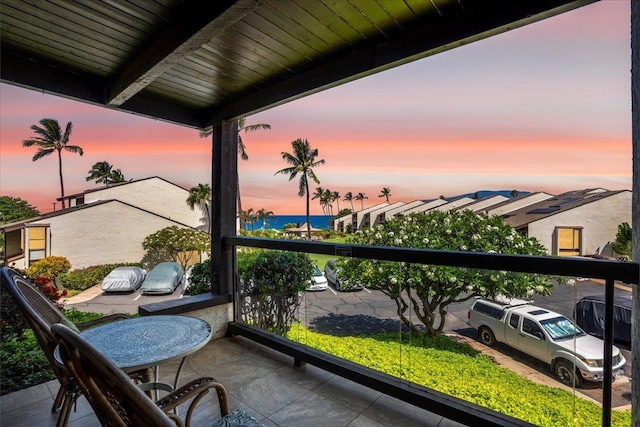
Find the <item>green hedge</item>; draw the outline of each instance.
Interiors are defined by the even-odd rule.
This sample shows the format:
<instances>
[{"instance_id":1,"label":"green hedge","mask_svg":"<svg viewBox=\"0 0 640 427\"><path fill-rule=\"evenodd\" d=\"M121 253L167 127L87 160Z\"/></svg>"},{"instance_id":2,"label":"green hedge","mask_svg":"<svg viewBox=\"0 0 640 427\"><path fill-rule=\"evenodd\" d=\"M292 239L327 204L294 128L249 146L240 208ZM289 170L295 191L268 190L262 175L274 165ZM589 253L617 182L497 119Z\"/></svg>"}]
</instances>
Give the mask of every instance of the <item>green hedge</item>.
<instances>
[{"instance_id":1,"label":"green hedge","mask_svg":"<svg viewBox=\"0 0 640 427\"><path fill-rule=\"evenodd\" d=\"M576 427L593 427L601 424L601 407L561 389L537 384L495 364L490 358L445 336L433 338L425 335L413 339L407 334L393 333L356 337L336 337L309 331L297 324L286 337L351 361L479 405L541 426ZM631 411L612 411L612 426L626 426L631 425Z\"/></svg>"},{"instance_id":2,"label":"green hedge","mask_svg":"<svg viewBox=\"0 0 640 427\"><path fill-rule=\"evenodd\" d=\"M88 267L89 268L75 270L60 274L57 278L57 284L63 286L65 289L81 291L85 290L93 286L102 281L104 277L110 273L114 268L122 266L136 266L140 267L141 263L122 263L120 264L111 264Z\"/></svg>"}]
</instances>

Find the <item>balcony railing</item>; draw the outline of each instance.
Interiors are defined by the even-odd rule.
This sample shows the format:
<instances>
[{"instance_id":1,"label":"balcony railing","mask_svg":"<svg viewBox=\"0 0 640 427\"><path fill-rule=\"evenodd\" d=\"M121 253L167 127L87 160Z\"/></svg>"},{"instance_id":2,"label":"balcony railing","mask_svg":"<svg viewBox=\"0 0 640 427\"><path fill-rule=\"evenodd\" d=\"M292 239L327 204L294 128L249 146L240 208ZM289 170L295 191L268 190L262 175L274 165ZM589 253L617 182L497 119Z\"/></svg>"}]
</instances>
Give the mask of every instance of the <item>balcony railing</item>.
<instances>
[{"instance_id":1,"label":"balcony railing","mask_svg":"<svg viewBox=\"0 0 640 427\"><path fill-rule=\"evenodd\" d=\"M387 247L381 247L232 236L224 238L222 243L229 249L241 246L259 248L412 263L543 274L552 276L585 277L605 280L604 379L603 383L602 426L611 426L613 319L613 306L614 286L616 281L636 284L640 282L640 266L636 263L589 259L497 254ZM428 388L406 383L397 378L344 360L242 323L237 318L228 326L232 333L246 337L294 357L298 363L306 362L366 386L466 425L501 426L531 426L525 421L502 414Z\"/></svg>"}]
</instances>

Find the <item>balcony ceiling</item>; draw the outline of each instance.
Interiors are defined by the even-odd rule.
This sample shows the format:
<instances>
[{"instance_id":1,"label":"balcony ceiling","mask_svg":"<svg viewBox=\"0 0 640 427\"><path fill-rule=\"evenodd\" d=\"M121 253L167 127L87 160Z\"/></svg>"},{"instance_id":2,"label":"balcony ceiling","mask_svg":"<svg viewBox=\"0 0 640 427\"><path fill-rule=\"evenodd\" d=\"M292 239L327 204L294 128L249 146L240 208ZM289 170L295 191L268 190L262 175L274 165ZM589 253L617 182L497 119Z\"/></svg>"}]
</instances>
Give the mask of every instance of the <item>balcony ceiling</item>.
<instances>
[{"instance_id":1,"label":"balcony ceiling","mask_svg":"<svg viewBox=\"0 0 640 427\"><path fill-rule=\"evenodd\" d=\"M594 0L214 0L29 0L0 0L1 81L86 102L196 128L205 128L218 119L236 119L303 96L552 16L589 3Z\"/></svg>"}]
</instances>

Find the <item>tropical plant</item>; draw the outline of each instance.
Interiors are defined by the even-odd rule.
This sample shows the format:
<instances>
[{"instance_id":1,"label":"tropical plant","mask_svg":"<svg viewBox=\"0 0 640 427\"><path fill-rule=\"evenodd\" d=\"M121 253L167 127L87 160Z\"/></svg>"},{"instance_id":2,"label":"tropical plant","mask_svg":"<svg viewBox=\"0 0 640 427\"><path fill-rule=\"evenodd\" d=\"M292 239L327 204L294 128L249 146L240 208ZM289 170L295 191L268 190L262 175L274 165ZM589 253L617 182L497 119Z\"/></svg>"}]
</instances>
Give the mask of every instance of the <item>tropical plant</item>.
<instances>
[{"instance_id":1,"label":"tropical plant","mask_svg":"<svg viewBox=\"0 0 640 427\"><path fill-rule=\"evenodd\" d=\"M285 152L281 153L283 160L288 163L290 167L279 170L274 174L280 174L289 175L289 181L300 175L298 195L300 197L306 196L306 212L307 234L307 239L311 241L310 205L309 184L308 180L311 179L317 184L321 183L312 169L326 162L324 159L316 160L318 153L318 149L311 149L309 142L305 139L298 139L292 142L293 154Z\"/></svg>"},{"instance_id":2,"label":"tropical plant","mask_svg":"<svg viewBox=\"0 0 640 427\"><path fill-rule=\"evenodd\" d=\"M345 201L349 201L351 204L351 208L352 212L354 211L353 202L353 197L352 192L347 192L343 200Z\"/></svg>"},{"instance_id":3,"label":"tropical plant","mask_svg":"<svg viewBox=\"0 0 640 427\"><path fill-rule=\"evenodd\" d=\"M39 216L40 212L26 201L18 197L6 196L0 196L0 225L11 223Z\"/></svg>"},{"instance_id":4,"label":"tropical plant","mask_svg":"<svg viewBox=\"0 0 640 427\"><path fill-rule=\"evenodd\" d=\"M194 251L211 254L211 240L209 234L192 228L182 228L175 226L171 226L160 230L146 237L143 241L142 245L145 250L158 253L159 256L168 256L174 261L178 263L186 270L187 265L191 258Z\"/></svg>"},{"instance_id":5,"label":"tropical plant","mask_svg":"<svg viewBox=\"0 0 640 427\"><path fill-rule=\"evenodd\" d=\"M88 172L89 175L86 177L86 181L90 181L94 180L97 185L101 183L107 185L107 186L115 183L119 183L126 182L126 180L120 169L113 170L113 166L106 161L96 162Z\"/></svg>"},{"instance_id":6,"label":"tropical plant","mask_svg":"<svg viewBox=\"0 0 640 427\"><path fill-rule=\"evenodd\" d=\"M253 208L249 208L248 210L240 212L240 218L241 228L243 227L247 230L249 230L249 224L251 224L251 229L254 230L254 225L257 219L256 215L254 212Z\"/></svg>"},{"instance_id":7,"label":"tropical plant","mask_svg":"<svg viewBox=\"0 0 640 427\"><path fill-rule=\"evenodd\" d=\"M207 225L207 230L211 235L211 219L210 212L211 188L209 184L198 184L197 186L189 189L189 195L186 202L192 211L195 209L195 206L200 206L206 215Z\"/></svg>"},{"instance_id":8,"label":"tropical plant","mask_svg":"<svg viewBox=\"0 0 640 427\"><path fill-rule=\"evenodd\" d=\"M256 213L256 217L258 221L262 221L262 227L260 228L265 228L266 223L267 224L268 220L274 218L274 213L263 208L260 208Z\"/></svg>"},{"instance_id":9,"label":"tropical plant","mask_svg":"<svg viewBox=\"0 0 640 427\"><path fill-rule=\"evenodd\" d=\"M379 197L383 197L385 198L387 203L389 202L389 197L391 196L391 192L390 188L386 187L383 187L381 191L381 194L377 196Z\"/></svg>"},{"instance_id":10,"label":"tropical plant","mask_svg":"<svg viewBox=\"0 0 640 427\"><path fill-rule=\"evenodd\" d=\"M211 274L211 261L209 258L208 260L195 264L191 267L189 277L189 286L185 289L185 294L190 295L197 295L211 292L212 275Z\"/></svg>"},{"instance_id":11,"label":"tropical plant","mask_svg":"<svg viewBox=\"0 0 640 427\"><path fill-rule=\"evenodd\" d=\"M71 265L67 258L59 256L49 256L35 262L27 269L25 274L27 278L34 280L41 277L50 279L57 283L56 279L60 275L67 272L71 269Z\"/></svg>"},{"instance_id":12,"label":"tropical plant","mask_svg":"<svg viewBox=\"0 0 640 427\"><path fill-rule=\"evenodd\" d=\"M339 259L342 286L360 284L371 289L378 289L395 301L400 319L414 335L419 331L412 320L416 319L424 324L426 334L439 335L443 331L447 306L452 303L468 300L476 296L495 297L500 294L512 297L531 296L534 292L543 295L548 295L552 287L551 281L546 277L534 274L484 270L372 260L356 258ZM394 218L381 225L356 232L351 243L375 246L387 246L459 251L486 252L510 254L545 255L545 249L537 240L516 232L501 217L475 213L469 210L449 212L433 211Z\"/></svg>"},{"instance_id":13,"label":"tropical plant","mask_svg":"<svg viewBox=\"0 0 640 427\"><path fill-rule=\"evenodd\" d=\"M511 190L510 195L511 193L511 197L517 197L519 195L519 191L514 189L515 190Z\"/></svg>"},{"instance_id":14,"label":"tropical plant","mask_svg":"<svg viewBox=\"0 0 640 427\"><path fill-rule=\"evenodd\" d=\"M363 205L363 201L369 198L365 195L366 194L361 192L354 196L355 201L356 200L362 201L361 202L361 209L364 209Z\"/></svg>"},{"instance_id":15,"label":"tropical plant","mask_svg":"<svg viewBox=\"0 0 640 427\"><path fill-rule=\"evenodd\" d=\"M264 329L280 335L285 335L290 328L295 318L296 311L302 300L302 293L310 283L314 267L308 254L295 252L275 251L266 251L244 252L238 253L238 269L242 285L241 293L242 309L242 317L244 322Z\"/></svg>"},{"instance_id":16,"label":"tropical plant","mask_svg":"<svg viewBox=\"0 0 640 427\"><path fill-rule=\"evenodd\" d=\"M247 133L251 133L260 130L270 130L271 126L268 124L264 124L246 125L246 118L243 117L238 120L237 148L240 155L241 159L245 161L249 159L248 155L246 151L246 147L242 139L241 134L242 132ZM237 212L242 213L242 208L240 191L239 176L237 176ZM200 132L199 136L202 138L209 137L212 133L212 128L208 127Z\"/></svg>"},{"instance_id":17,"label":"tropical plant","mask_svg":"<svg viewBox=\"0 0 640 427\"><path fill-rule=\"evenodd\" d=\"M631 258L632 256L632 228L629 223L625 222L626 223L619 224L615 240L612 245L612 248L616 254L625 256Z\"/></svg>"},{"instance_id":18,"label":"tropical plant","mask_svg":"<svg viewBox=\"0 0 640 427\"><path fill-rule=\"evenodd\" d=\"M39 120L40 126L32 124L31 129L35 132L36 136L22 141L23 147L37 146L38 148L32 159L34 162L55 152L58 154L58 165L62 204L62 208L65 209L64 188L62 169L62 156L61 154L63 150L83 155L83 148L73 145L68 145L73 126L71 122L67 123L64 133L62 133L59 123L54 119L47 118Z\"/></svg>"},{"instance_id":19,"label":"tropical plant","mask_svg":"<svg viewBox=\"0 0 640 427\"><path fill-rule=\"evenodd\" d=\"M337 211L340 211L339 203L340 197L340 193L337 191L332 191L331 194L331 202L336 201Z\"/></svg>"}]
</instances>

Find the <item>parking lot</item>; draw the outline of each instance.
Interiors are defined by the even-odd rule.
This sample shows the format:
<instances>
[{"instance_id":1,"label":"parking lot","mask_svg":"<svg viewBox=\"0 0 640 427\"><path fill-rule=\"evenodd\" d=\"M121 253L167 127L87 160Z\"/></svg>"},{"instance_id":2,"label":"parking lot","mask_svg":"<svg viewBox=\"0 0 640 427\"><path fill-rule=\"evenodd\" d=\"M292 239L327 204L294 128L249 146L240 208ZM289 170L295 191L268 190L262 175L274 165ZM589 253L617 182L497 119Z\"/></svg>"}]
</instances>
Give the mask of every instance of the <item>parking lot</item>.
<instances>
[{"instance_id":1,"label":"parking lot","mask_svg":"<svg viewBox=\"0 0 640 427\"><path fill-rule=\"evenodd\" d=\"M374 333L384 331L397 331L404 328L397 315L395 302L379 291L366 289L356 292L337 292L331 287L324 291L306 292L299 311L300 320L303 325L318 332L344 336ZM451 304L448 308L445 333L452 334L493 358L499 363L517 371L521 375L541 383L559 387L563 387L552 375L547 365L522 353L500 344L493 348L489 348L478 342L475 330L467 326L467 314L472 301ZM137 313L139 305L153 303L181 297L179 287L172 295L141 295L139 291L121 294L104 294L98 285L69 300L65 307L75 307L80 310L100 312L106 314L120 312ZM576 281L575 286L565 285L556 285L551 296L534 296L535 304L557 312L571 318L575 302L583 296L604 293L604 286L600 282L587 281ZM630 405L630 384L629 377L623 377L614 383L612 403L614 408ZM602 400L602 389L596 385L591 385L579 392L597 401ZM624 372L629 376L631 372L631 355L628 349L620 348L628 362ZM631 291L628 287L620 285L616 287L616 294L623 295Z\"/></svg>"}]
</instances>

